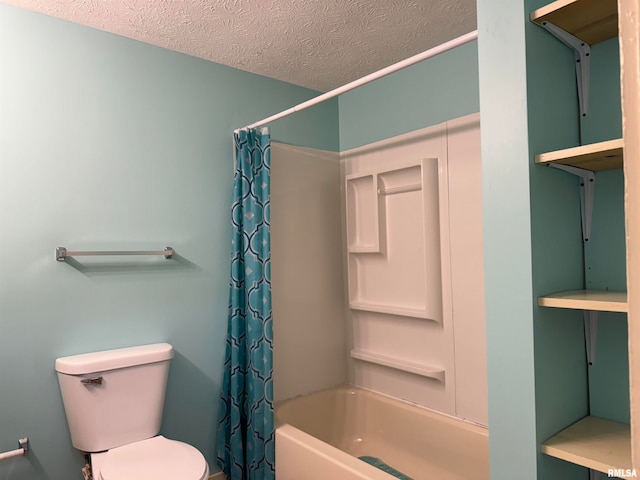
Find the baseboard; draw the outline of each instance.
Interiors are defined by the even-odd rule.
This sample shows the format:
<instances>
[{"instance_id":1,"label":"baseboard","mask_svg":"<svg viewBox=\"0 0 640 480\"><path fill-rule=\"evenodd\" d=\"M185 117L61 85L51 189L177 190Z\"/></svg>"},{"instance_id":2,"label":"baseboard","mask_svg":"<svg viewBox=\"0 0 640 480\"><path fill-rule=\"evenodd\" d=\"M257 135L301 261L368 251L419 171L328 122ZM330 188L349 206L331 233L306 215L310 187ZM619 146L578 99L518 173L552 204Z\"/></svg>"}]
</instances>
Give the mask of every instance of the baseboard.
<instances>
[{"instance_id":1,"label":"baseboard","mask_svg":"<svg viewBox=\"0 0 640 480\"><path fill-rule=\"evenodd\" d=\"M226 477L223 472L219 472L214 474L209 477L209 480L226 480Z\"/></svg>"}]
</instances>

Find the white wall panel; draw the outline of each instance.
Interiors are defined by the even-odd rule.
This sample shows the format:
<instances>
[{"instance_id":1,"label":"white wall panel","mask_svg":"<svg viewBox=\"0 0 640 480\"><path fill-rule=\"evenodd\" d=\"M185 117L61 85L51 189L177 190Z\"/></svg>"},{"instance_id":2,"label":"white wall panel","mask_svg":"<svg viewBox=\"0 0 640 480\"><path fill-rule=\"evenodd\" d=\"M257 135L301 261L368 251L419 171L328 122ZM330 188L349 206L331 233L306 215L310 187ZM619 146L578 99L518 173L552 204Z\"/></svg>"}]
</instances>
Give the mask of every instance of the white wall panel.
<instances>
[{"instance_id":1,"label":"white wall panel","mask_svg":"<svg viewBox=\"0 0 640 480\"><path fill-rule=\"evenodd\" d=\"M347 250L352 331L351 346L356 355L382 358L382 365L356 358L351 365L351 379L356 385L417 403L451 414L455 413L455 373L449 264L446 130L444 124L342 153L348 219L366 214L371 208L378 208L379 249L369 251ZM371 174L375 187L377 204L349 201L350 182ZM444 370L444 381L428 376L428 371ZM395 361L399 369L388 366Z\"/></svg>"},{"instance_id":2,"label":"white wall panel","mask_svg":"<svg viewBox=\"0 0 640 480\"><path fill-rule=\"evenodd\" d=\"M447 122L449 181L449 196L452 288L456 374L456 415L487 425L487 405L488 399L486 365L486 345L483 258L481 186L480 139L479 115L472 115Z\"/></svg>"},{"instance_id":3,"label":"white wall panel","mask_svg":"<svg viewBox=\"0 0 640 480\"><path fill-rule=\"evenodd\" d=\"M276 401L346 383L346 335L345 331L340 191L340 165L338 153L272 143L271 225L273 310L274 320L274 396Z\"/></svg>"},{"instance_id":4,"label":"white wall panel","mask_svg":"<svg viewBox=\"0 0 640 480\"><path fill-rule=\"evenodd\" d=\"M387 366L355 359L350 362L350 379L356 385L410 401L483 424L487 425L487 393L482 241L480 146L479 114L466 117L342 153L346 217L347 223L346 262L349 268L348 298L351 309L346 313L351 325L349 349L381 358ZM410 181L406 179L395 185L383 180L393 178L390 173L413 165L421 165L423 174L421 190L380 197L379 190L397 188ZM422 367L444 369L444 383L436 379L402 370L403 365L414 372ZM388 367L389 359L397 359L400 369ZM379 228L378 232L356 232L356 227L363 229ZM362 195L354 195L353 187L358 181ZM359 245L355 237L367 240L367 244Z\"/></svg>"}]
</instances>

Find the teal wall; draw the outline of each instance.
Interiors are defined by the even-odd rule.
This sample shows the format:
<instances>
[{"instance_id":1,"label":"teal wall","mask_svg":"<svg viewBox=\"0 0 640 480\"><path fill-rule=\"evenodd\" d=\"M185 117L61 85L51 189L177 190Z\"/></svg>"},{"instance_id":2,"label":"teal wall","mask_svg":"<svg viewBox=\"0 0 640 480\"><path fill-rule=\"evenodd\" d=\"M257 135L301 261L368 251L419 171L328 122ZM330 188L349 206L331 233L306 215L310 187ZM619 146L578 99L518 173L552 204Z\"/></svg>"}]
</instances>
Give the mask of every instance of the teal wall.
<instances>
[{"instance_id":1,"label":"teal wall","mask_svg":"<svg viewBox=\"0 0 640 480\"><path fill-rule=\"evenodd\" d=\"M624 181L622 169L596 173L595 198L591 239L585 247L585 267L587 286L593 289L626 290L626 271L624 209ZM601 312L599 316L598 338L596 346L596 361L589 369L590 410L592 414L617 421L630 423L627 319L626 314ZM613 39L592 47L590 114L582 121L582 137L585 144L621 137L620 73L618 39Z\"/></svg>"},{"instance_id":2,"label":"teal wall","mask_svg":"<svg viewBox=\"0 0 640 480\"><path fill-rule=\"evenodd\" d=\"M443 122L479 111L477 42L472 42L385 77L339 96L340 134L340 150L343 151Z\"/></svg>"},{"instance_id":3,"label":"teal wall","mask_svg":"<svg viewBox=\"0 0 640 480\"><path fill-rule=\"evenodd\" d=\"M0 477L4 480L55 480L79 478L83 457L71 447L53 363L58 356L168 340L177 353L171 368L162 433L172 438L187 441L202 450L212 467L226 324L229 241L229 217L232 171L232 129L256 121L318 94L312 91L0 4L0 247L3 253L0 284L0 451L15 449L18 437L29 436L33 450L29 456L0 462ZM337 101L332 101L279 122L271 128L274 140L333 150L338 150ZM157 249L169 244L177 249L177 259L152 263L120 262L78 268L54 261L54 247L63 245L71 249Z\"/></svg>"},{"instance_id":4,"label":"teal wall","mask_svg":"<svg viewBox=\"0 0 640 480\"><path fill-rule=\"evenodd\" d=\"M583 143L587 144L622 137L622 119L620 95L620 67L618 39L613 39L591 46L590 88L589 103L589 114L581 120L582 137Z\"/></svg>"},{"instance_id":5,"label":"teal wall","mask_svg":"<svg viewBox=\"0 0 640 480\"><path fill-rule=\"evenodd\" d=\"M527 102L527 80L524 25L525 10L522 2L504 2L497 0L478 0L478 43L481 128L485 288L489 401L490 458L491 480L503 480L514 478L528 480L537 478L535 396L531 246L531 228L529 186Z\"/></svg>"}]
</instances>

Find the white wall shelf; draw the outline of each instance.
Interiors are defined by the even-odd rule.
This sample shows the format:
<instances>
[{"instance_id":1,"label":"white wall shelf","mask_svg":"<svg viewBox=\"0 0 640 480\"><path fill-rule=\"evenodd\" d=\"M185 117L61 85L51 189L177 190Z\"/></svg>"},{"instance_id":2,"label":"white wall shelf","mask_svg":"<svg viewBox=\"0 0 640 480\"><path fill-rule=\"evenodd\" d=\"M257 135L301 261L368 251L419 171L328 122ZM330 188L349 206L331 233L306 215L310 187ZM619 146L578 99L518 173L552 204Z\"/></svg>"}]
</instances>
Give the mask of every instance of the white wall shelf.
<instances>
[{"instance_id":1,"label":"white wall shelf","mask_svg":"<svg viewBox=\"0 0 640 480\"><path fill-rule=\"evenodd\" d=\"M616 37L618 33L618 25L617 4L616 0L558 0L536 10L530 14L530 19L537 24L548 22L557 26L588 44L592 45Z\"/></svg>"},{"instance_id":2,"label":"white wall shelf","mask_svg":"<svg viewBox=\"0 0 640 480\"><path fill-rule=\"evenodd\" d=\"M385 189L381 188L378 189L378 195L390 195L402 193L406 193L414 191L418 191L422 189L422 184L420 183L409 185L403 185L395 187L390 187Z\"/></svg>"},{"instance_id":3,"label":"white wall shelf","mask_svg":"<svg viewBox=\"0 0 640 480\"><path fill-rule=\"evenodd\" d=\"M381 305L369 304L358 302L350 302L349 307L354 310L366 311L380 313L409 317L429 319L427 312L423 309L413 309L404 307L389 305Z\"/></svg>"},{"instance_id":4,"label":"white wall shelf","mask_svg":"<svg viewBox=\"0 0 640 480\"><path fill-rule=\"evenodd\" d=\"M346 196L347 208L346 212L347 226L347 241L349 253L377 253L381 252L378 201L378 179L376 174L366 174L346 177Z\"/></svg>"},{"instance_id":5,"label":"white wall shelf","mask_svg":"<svg viewBox=\"0 0 640 480\"><path fill-rule=\"evenodd\" d=\"M573 291L566 291L539 297L538 302L538 306L558 308L575 309L597 311L622 312L628 312L627 296L627 292L598 291L588 290L577 290Z\"/></svg>"},{"instance_id":6,"label":"white wall shelf","mask_svg":"<svg viewBox=\"0 0 640 480\"><path fill-rule=\"evenodd\" d=\"M595 470L606 473L611 469L632 469L630 427L626 424L615 422L597 417L588 416L544 442L541 447L542 453L576 464Z\"/></svg>"},{"instance_id":7,"label":"white wall shelf","mask_svg":"<svg viewBox=\"0 0 640 480\"><path fill-rule=\"evenodd\" d=\"M354 350L351 350L350 356L354 359L376 364L433 379L445 383L445 370L441 368L424 365L406 361L383 355Z\"/></svg>"},{"instance_id":8,"label":"white wall shelf","mask_svg":"<svg viewBox=\"0 0 640 480\"><path fill-rule=\"evenodd\" d=\"M623 139L612 140L576 147L539 154L535 158L536 163L543 164L558 164L571 166L587 170L598 171L613 169L622 168L623 164Z\"/></svg>"}]
</instances>

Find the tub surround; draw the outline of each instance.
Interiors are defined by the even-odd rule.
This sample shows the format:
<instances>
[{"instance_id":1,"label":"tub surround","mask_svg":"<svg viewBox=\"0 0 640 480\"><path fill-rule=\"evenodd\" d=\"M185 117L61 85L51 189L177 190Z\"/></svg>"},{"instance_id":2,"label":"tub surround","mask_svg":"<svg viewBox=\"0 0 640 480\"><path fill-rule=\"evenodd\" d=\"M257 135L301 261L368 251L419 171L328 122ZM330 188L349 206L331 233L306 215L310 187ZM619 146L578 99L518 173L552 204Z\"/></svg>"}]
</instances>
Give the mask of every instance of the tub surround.
<instances>
[{"instance_id":1,"label":"tub surround","mask_svg":"<svg viewBox=\"0 0 640 480\"><path fill-rule=\"evenodd\" d=\"M487 425L487 393L482 236L480 138L479 114L474 114L341 153L343 173L343 206L345 213L345 261L348 271L347 293L348 299L347 325L350 330L350 383L462 418Z\"/></svg>"}]
</instances>

